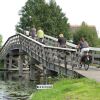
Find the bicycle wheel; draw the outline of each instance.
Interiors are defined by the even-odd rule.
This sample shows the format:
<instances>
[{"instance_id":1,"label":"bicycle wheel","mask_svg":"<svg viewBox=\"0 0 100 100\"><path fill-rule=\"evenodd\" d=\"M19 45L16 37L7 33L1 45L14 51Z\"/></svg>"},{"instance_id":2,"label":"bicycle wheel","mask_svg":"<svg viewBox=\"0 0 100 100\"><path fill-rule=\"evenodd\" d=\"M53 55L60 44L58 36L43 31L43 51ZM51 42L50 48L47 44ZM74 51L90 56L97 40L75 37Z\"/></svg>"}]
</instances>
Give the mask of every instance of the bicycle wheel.
<instances>
[{"instance_id":1,"label":"bicycle wheel","mask_svg":"<svg viewBox=\"0 0 100 100\"><path fill-rule=\"evenodd\" d=\"M84 69L87 71L89 68L89 64L84 64Z\"/></svg>"}]
</instances>

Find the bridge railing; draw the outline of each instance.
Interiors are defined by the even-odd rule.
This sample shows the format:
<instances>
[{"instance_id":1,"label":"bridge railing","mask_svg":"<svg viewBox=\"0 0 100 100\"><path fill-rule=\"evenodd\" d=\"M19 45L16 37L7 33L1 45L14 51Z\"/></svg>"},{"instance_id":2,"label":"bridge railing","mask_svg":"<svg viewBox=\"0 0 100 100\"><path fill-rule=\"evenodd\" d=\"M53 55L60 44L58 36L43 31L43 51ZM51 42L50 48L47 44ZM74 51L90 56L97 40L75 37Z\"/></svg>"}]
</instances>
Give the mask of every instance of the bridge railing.
<instances>
[{"instance_id":1,"label":"bridge railing","mask_svg":"<svg viewBox=\"0 0 100 100\"><path fill-rule=\"evenodd\" d=\"M57 46L58 42L57 43L58 39L56 38L48 35L44 35L44 40L46 44L53 46ZM68 42L66 42L67 46L72 48L76 48L76 45L72 43Z\"/></svg>"},{"instance_id":2,"label":"bridge railing","mask_svg":"<svg viewBox=\"0 0 100 100\"><path fill-rule=\"evenodd\" d=\"M61 69L63 71L62 67L66 69L67 67L67 65L71 65L72 67L73 61L72 61L74 54L75 56L76 50L74 49L64 48L49 46L47 46L44 48L45 52L46 61L47 63L46 64L48 65L45 65L50 67L50 69L54 70L52 69L56 69L60 74ZM55 67L58 66L60 67ZM72 68L71 66L70 68Z\"/></svg>"},{"instance_id":3,"label":"bridge railing","mask_svg":"<svg viewBox=\"0 0 100 100\"><path fill-rule=\"evenodd\" d=\"M43 66L44 67L51 70L56 70L57 72L61 72L65 73L65 69L67 66L67 64L72 64L71 59L69 62L68 60L69 58L72 59L73 56L76 51L75 49L63 48L51 46L47 46L43 44L42 44L35 40L22 34L18 34L16 35L15 35L9 38L2 48L0 54L0 59L5 59L5 57L9 52L11 50L16 49L20 49L23 53L23 51L27 53L30 57L34 59L38 62L42 64Z\"/></svg>"},{"instance_id":4,"label":"bridge railing","mask_svg":"<svg viewBox=\"0 0 100 100\"><path fill-rule=\"evenodd\" d=\"M66 62L68 63L68 59L72 59L71 54L74 54L76 51L75 49L69 49L69 48L61 48L62 47L46 46L46 45L42 44L39 42L33 39L26 36L25 35L21 34L20 41L21 42L21 48L22 48L22 50L23 50L28 53L29 55L41 63L45 66L49 66L50 65L50 68L51 68L51 66L54 67L54 64L56 66L58 65L59 66L59 64L61 65L62 64L64 65L64 63L66 58ZM68 56L65 58L65 56ZM70 57L67 59L67 57ZM70 60L70 63L71 63L71 60ZM74 52L74 53L73 52Z\"/></svg>"},{"instance_id":5,"label":"bridge railing","mask_svg":"<svg viewBox=\"0 0 100 100\"><path fill-rule=\"evenodd\" d=\"M45 45L33 39L22 34L20 34L20 39L21 49L26 52L29 56L35 59L41 63L42 63L43 59L45 59L44 53L44 49Z\"/></svg>"},{"instance_id":6,"label":"bridge railing","mask_svg":"<svg viewBox=\"0 0 100 100\"><path fill-rule=\"evenodd\" d=\"M43 67L44 67L51 70L56 70L58 72L65 72L65 70L67 67L67 65L71 65L72 67L73 61L73 55L74 57L77 50L75 49L68 48L64 48L56 47L57 44L54 44L56 46L46 46L49 44L45 45L33 39L22 34L17 34L13 36L8 39L2 48L0 54L0 59L4 59L4 58L10 51L11 50L16 49L20 49L25 52L31 57L43 65ZM91 47L92 52L93 50L99 52L99 47L98 49ZM50 39L47 41L51 41L52 40L51 36ZM56 41L54 41L54 40L51 43L51 44ZM100 56L97 57L100 58ZM46 38L45 40L47 40ZM57 41L55 42L57 43ZM70 46L72 46L71 44ZM95 59L94 60L95 62Z\"/></svg>"},{"instance_id":7,"label":"bridge railing","mask_svg":"<svg viewBox=\"0 0 100 100\"><path fill-rule=\"evenodd\" d=\"M96 64L100 64L100 48L94 47L89 47L89 48L92 53L92 62ZM53 46L57 46L57 43L58 39L47 35L46 34L44 39L46 44L52 45ZM68 42L66 42L66 43L68 47L76 49L77 44L76 46L75 44Z\"/></svg>"},{"instance_id":8,"label":"bridge railing","mask_svg":"<svg viewBox=\"0 0 100 100\"><path fill-rule=\"evenodd\" d=\"M19 35L15 35L13 36L12 36L9 38L8 39L3 46L0 51L0 59L4 59L4 58L7 54L7 52L8 54L10 50L14 48L18 48L19 44L20 44L19 39Z\"/></svg>"}]
</instances>

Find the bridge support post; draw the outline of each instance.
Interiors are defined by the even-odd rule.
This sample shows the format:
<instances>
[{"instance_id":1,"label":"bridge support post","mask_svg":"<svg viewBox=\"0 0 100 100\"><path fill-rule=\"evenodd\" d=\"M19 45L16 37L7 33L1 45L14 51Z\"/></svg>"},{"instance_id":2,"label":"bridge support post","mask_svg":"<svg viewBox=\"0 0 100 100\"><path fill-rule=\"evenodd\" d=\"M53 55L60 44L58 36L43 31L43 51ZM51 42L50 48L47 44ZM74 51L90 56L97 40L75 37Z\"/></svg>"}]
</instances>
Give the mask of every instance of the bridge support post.
<instances>
[{"instance_id":1,"label":"bridge support post","mask_svg":"<svg viewBox=\"0 0 100 100\"><path fill-rule=\"evenodd\" d=\"M35 81L35 62L34 59L33 61L31 57L30 64L30 79L31 81Z\"/></svg>"},{"instance_id":2,"label":"bridge support post","mask_svg":"<svg viewBox=\"0 0 100 100\"><path fill-rule=\"evenodd\" d=\"M43 79L45 85L46 83L47 85L47 68L43 66L43 75L44 81Z\"/></svg>"},{"instance_id":3,"label":"bridge support post","mask_svg":"<svg viewBox=\"0 0 100 100\"><path fill-rule=\"evenodd\" d=\"M30 68L30 80L35 81L35 68L34 70L35 63L33 66L31 63Z\"/></svg>"},{"instance_id":4,"label":"bridge support post","mask_svg":"<svg viewBox=\"0 0 100 100\"><path fill-rule=\"evenodd\" d=\"M6 70L7 66L7 58L5 58L4 61L4 67Z\"/></svg>"},{"instance_id":5,"label":"bridge support post","mask_svg":"<svg viewBox=\"0 0 100 100\"><path fill-rule=\"evenodd\" d=\"M8 68L9 72L8 77L9 80L12 80L11 70L12 66L12 52L10 51L8 60L9 60Z\"/></svg>"},{"instance_id":6,"label":"bridge support post","mask_svg":"<svg viewBox=\"0 0 100 100\"><path fill-rule=\"evenodd\" d=\"M12 53L11 52L9 56L8 60L9 58L9 64L8 69L9 71L12 67Z\"/></svg>"},{"instance_id":7,"label":"bridge support post","mask_svg":"<svg viewBox=\"0 0 100 100\"><path fill-rule=\"evenodd\" d=\"M4 69L7 69L7 58L5 58L4 61ZM8 79L7 78L7 72L4 72L4 80Z\"/></svg>"},{"instance_id":8,"label":"bridge support post","mask_svg":"<svg viewBox=\"0 0 100 100\"><path fill-rule=\"evenodd\" d=\"M19 55L18 60L19 73L19 77L22 77L23 75L23 62L22 55Z\"/></svg>"}]
</instances>

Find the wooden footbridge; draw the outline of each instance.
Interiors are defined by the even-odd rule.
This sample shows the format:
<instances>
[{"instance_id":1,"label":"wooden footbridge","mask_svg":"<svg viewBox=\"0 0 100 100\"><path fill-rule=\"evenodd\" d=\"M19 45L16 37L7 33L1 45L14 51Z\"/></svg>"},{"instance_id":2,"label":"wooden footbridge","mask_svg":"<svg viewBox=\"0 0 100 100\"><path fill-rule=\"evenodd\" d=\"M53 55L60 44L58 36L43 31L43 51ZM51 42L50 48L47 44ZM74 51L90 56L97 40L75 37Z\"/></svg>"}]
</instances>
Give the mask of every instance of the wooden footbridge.
<instances>
[{"instance_id":1,"label":"wooden footbridge","mask_svg":"<svg viewBox=\"0 0 100 100\"><path fill-rule=\"evenodd\" d=\"M83 74L81 75L88 77L89 75L90 71L87 71L88 75L88 76L87 75L83 73L83 70L76 70L78 69L73 67L74 64L79 62L76 62L76 58L75 60L77 50L74 48L77 46L71 43L67 42L68 48L63 48L57 47L57 39L53 37L46 35L45 36L44 40L45 44L43 44L34 39L31 38L19 33L15 35L10 37L6 42L1 49L0 54L0 60L4 62L4 69L8 71L11 71L18 70L19 74L18 76L23 76L23 74L24 70L28 70L30 75L30 79L32 80L36 80L35 79L36 72L37 74L41 74L45 76L49 74L53 74L54 72L58 74L69 75L75 75L72 73L76 73ZM92 63L96 63L100 64L100 48L96 48L90 47L90 49L92 52ZM93 69L91 70L96 71L93 76L97 75L95 73L100 73L99 70L95 70ZM99 76L99 81L100 79L100 75L98 74ZM93 79L97 79L95 78L93 77ZM84 72L86 72L85 70ZM98 54L95 54L96 53Z\"/></svg>"}]
</instances>

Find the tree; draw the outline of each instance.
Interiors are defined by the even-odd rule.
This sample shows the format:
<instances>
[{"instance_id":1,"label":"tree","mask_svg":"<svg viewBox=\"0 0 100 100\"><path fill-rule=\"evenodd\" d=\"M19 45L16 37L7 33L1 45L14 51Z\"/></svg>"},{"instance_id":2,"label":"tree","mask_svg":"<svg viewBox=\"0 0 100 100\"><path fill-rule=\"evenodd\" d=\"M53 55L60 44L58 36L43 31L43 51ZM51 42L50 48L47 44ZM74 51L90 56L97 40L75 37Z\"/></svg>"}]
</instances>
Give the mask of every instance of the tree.
<instances>
[{"instance_id":1,"label":"tree","mask_svg":"<svg viewBox=\"0 0 100 100\"><path fill-rule=\"evenodd\" d=\"M88 40L89 45L92 46L96 46L97 44L98 36L97 35L96 28L93 26L89 26L84 22L82 22L82 24L78 30L74 33L73 39L75 44L79 44L78 43L81 37L84 37L87 42Z\"/></svg>"},{"instance_id":2,"label":"tree","mask_svg":"<svg viewBox=\"0 0 100 100\"><path fill-rule=\"evenodd\" d=\"M20 22L16 25L16 29L19 33L20 31L20 29L27 30L29 30L30 27L32 27L32 25L35 25L37 29L37 27L42 27L45 33L52 36L56 36L55 37L59 35L57 34L64 33L65 37L67 37L69 39L70 36L68 32L69 26L68 19L66 18L64 13L63 13L61 8L56 4L55 0L50 0L50 2L48 3L45 2L45 0L28 0L25 5L20 12L21 18L20 17ZM30 18L31 15L31 20Z\"/></svg>"},{"instance_id":3,"label":"tree","mask_svg":"<svg viewBox=\"0 0 100 100\"><path fill-rule=\"evenodd\" d=\"M0 35L0 48L2 45L2 35Z\"/></svg>"},{"instance_id":4,"label":"tree","mask_svg":"<svg viewBox=\"0 0 100 100\"><path fill-rule=\"evenodd\" d=\"M100 49L100 38L99 38L97 43L97 47L99 47Z\"/></svg>"}]
</instances>

